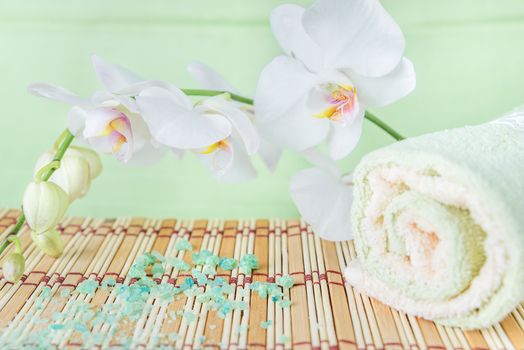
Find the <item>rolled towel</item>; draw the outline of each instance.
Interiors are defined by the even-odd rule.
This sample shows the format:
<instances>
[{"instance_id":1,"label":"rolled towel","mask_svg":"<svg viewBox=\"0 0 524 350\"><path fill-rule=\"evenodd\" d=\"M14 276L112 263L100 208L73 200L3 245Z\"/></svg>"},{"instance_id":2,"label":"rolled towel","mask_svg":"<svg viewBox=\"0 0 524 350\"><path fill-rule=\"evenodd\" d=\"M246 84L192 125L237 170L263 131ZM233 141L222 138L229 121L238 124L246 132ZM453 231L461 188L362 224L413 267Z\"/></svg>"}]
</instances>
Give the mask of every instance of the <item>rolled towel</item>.
<instances>
[{"instance_id":1,"label":"rolled towel","mask_svg":"<svg viewBox=\"0 0 524 350\"><path fill-rule=\"evenodd\" d=\"M352 211L354 242L358 258L350 264L345 272L346 280L358 290L402 311L444 324L469 329L485 327L501 320L524 299L524 108L519 108L506 116L489 124L448 130L405 140L370 153L358 165L354 175L355 195Z\"/></svg>"}]
</instances>

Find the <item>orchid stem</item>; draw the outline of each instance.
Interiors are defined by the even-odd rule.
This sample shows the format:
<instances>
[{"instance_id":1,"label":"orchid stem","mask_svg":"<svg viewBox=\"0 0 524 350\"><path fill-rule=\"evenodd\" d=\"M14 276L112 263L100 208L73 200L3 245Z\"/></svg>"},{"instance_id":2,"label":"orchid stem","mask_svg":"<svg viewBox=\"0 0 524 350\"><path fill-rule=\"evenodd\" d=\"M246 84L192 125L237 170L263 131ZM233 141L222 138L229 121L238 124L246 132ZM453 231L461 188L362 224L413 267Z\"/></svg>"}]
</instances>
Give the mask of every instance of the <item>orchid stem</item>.
<instances>
[{"instance_id":1,"label":"orchid stem","mask_svg":"<svg viewBox=\"0 0 524 350\"><path fill-rule=\"evenodd\" d=\"M404 137L391 127L379 118L373 114L366 110L365 114L365 118L370 121L383 130L398 141L405 139L405 137Z\"/></svg>"},{"instance_id":2,"label":"orchid stem","mask_svg":"<svg viewBox=\"0 0 524 350\"><path fill-rule=\"evenodd\" d=\"M253 99L241 96L237 94L226 91L215 90L201 89L181 89L186 95L193 96L215 96L223 94L229 94L231 98L232 99L239 102L251 105L254 103Z\"/></svg>"},{"instance_id":3,"label":"orchid stem","mask_svg":"<svg viewBox=\"0 0 524 350\"><path fill-rule=\"evenodd\" d=\"M232 100L251 105L255 104L254 103L253 99L245 97L226 91L215 90L201 89L181 89L185 94L191 96L215 96L223 94L229 94ZM366 110L365 114L365 118L383 130L391 136L396 140L399 141L404 139L404 137L391 127L379 118Z\"/></svg>"},{"instance_id":4,"label":"orchid stem","mask_svg":"<svg viewBox=\"0 0 524 350\"><path fill-rule=\"evenodd\" d=\"M74 135L70 131L66 129L59 137L55 143L56 144L60 144L51 163L44 167L47 171L42 171L42 174L38 174L39 179L44 182L48 180L52 175L60 166L60 162L64 156L65 152L71 144L74 139ZM7 247L11 244L13 240L11 236L17 235L22 228L25 222L25 216L22 209L22 211L18 217L15 225L0 245L0 255L4 252Z\"/></svg>"}]
</instances>

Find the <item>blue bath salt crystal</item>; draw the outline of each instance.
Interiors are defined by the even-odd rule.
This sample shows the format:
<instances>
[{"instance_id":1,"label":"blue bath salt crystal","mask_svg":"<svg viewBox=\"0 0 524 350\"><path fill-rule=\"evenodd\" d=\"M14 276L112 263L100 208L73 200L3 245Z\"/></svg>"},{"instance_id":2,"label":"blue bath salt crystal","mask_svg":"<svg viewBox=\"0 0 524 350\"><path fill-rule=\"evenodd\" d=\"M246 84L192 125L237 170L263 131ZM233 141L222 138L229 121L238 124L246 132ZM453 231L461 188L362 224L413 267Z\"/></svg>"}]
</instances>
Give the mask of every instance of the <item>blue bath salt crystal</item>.
<instances>
[{"instance_id":1,"label":"blue bath salt crystal","mask_svg":"<svg viewBox=\"0 0 524 350\"><path fill-rule=\"evenodd\" d=\"M157 259L152 253L146 252L137 258L135 262L135 265L139 265L143 267L146 267L153 264L157 261Z\"/></svg>"},{"instance_id":2,"label":"blue bath salt crystal","mask_svg":"<svg viewBox=\"0 0 524 350\"><path fill-rule=\"evenodd\" d=\"M146 277L137 281L135 284L141 287L141 290L149 292L151 290L158 286L158 284L152 279L148 277Z\"/></svg>"},{"instance_id":3,"label":"blue bath salt crystal","mask_svg":"<svg viewBox=\"0 0 524 350\"><path fill-rule=\"evenodd\" d=\"M55 330L61 330L65 328L65 325L61 324L51 324L49 327L50 329Z\"/></svg>"},{"instance_id":4,"label":"blue bath salt crystal","mask_svg":"<svg viewBox=\"0 0 524 350\"><path fill-rule=\"evenodd\" d=\"M248 306L246 302L242 301L239 301L235 303L234 308L240 310L247 310Z\"/></svg>"},{"instance_id":5,"label":"blue bath salt crystal","mask_svg":"<svg viewBox=\"0 0 524 350\"><path fill-rule=\"evenodd\" d=\"M214 255L213 255L206 258L205 265L208 265L212 267L216 267L219 263L220 262L220 258L218 256Z\"/></svg>"},{"instance_id":6,"label":"blue bath salt crystal","mask_svg":"<svg viewBox=\"0 0 524 350\"><path fill-rule=\"evenodd\" d=\"M173 285L169 284L160 284L158 287L157 291L158 297L162 302L170 302L173 300L175 293L174 289L176 288Z\"/></svg>"},{"instance_id":7,"label":"blue bath salt crystal","mask_svg":"<svg viewBox=\"0 0 524 350\"><path fill-rule=\"evenodd\" d=\"M99 285L97 281L88 279L89 280L85 280L79 284L76 288L76 289L79 293L88 294L92 294L95 292Z\"/></svg>"},{"instance_id":8,"label":"blue bath salt crystal","mask_svg":"<svg viewBox=\"0 0 524 350\"><path fill-rule=\"evenodd\" d=\"M93 326L101 324L105 322L106 320L106 314L102 312L98 311L95 315L95 317L91 320Z\"/></svg>"},{"instance_id":9,"label":"blue bath salt crystal","mask_svg":"<svg viewBox=\"0 0 524 350\"><path fill-rule=\"evenodd\" d=\"M61 321L64 317L64 315L60 312L55 312L57 311L53 312L52 316L52 320L57 321Z\"/></svg>"},{"instance_id":10,"label":"blue bath salt crystal","mask_svg":"<svg viewBox=\"0 0 524 350\"><path fill-rule=\"evenodd\" d=\"M262 282L257 281L250 284L249 288L255 292L259 294L259 296L264 298L267 297L268 293L268 291L267 284Z\"/></svg>"},{"instance_id":11,"label":"blue bath salt crystal","mask_svg":"<svg viewBox=\"0 0 524 350\"><path fill-rule=\"evenodd\" d=\"M248 329L248 326L246 325L240 325L234 333L236 335L242 335L246 333Z\"/></svg>"},{"instance_id":12,"label":"blue bath salt crystal","mask_svg":"<svg viewBox=\"0 0 524 350\"><path fill-rule=\"evenodd\" d=\"M281 300L277 302L277 306L278 306L282 308L287 308L291 306L291 301L286 299L282 299L284 300Z\"/></svg>"},{"instance_id":13,"label":"blue bath salt crystal","mask_svg":"<svg viewBox=\"0 0 524 350\"><path fill-rule=\"evenodd\" d=\"M51 290L51 288L47 286L44 286L41 291L40 298L45 299L47 299L49 297Z\"/></svg>"},{"instance_id":14,"label":"blue bath salt crystal","mask_svg":"<svg viewBox=\"0 0 524 350\"><path fill-rule=\"evenodd\" d=\"M154 278L160 278L164 274L165 270L162 264L158 263L155 263L153 266L152 271L151 269Z\"/></svg>"},{"instance_id":15,"label":"blue bath salt crystal","mask_svg":"<svg viewBox=\"0 0 524 350\"><path fill-rule=\"evenodd\" d=\"M222 286L226 284L227 282L227 280L225 278L221 277L217 277L213 280L212 284L215 286Z\"/></svg>"},{"instance_id":16,"label":"blue bath salt crystal","mask_svg":"<svg viewBox=\"0 0 524 350\"><path fill-rule=\"evenodd\" d=\"M185 238L178 240L175 244L175 249L179 251L191 251L192 249L192 245L188 240L187 238Z\"/></svg>"},{"instance_id":17,"label":"blue bath salt crystal","mask_svg":"<svg viewBox=\"0 0 524 350\"><path fill-rule=\"evenodd\" d=\"M184 293L187 297L195 297L200 295L204 292L196 285L195 285L189 289L185 290Z\"/></svg>"},{"instance_id":18,"label":"blue bath salt crystal","mask_svg":"<svg viewBox=\"0 0 524 350\"><path fill-rule=\"evenodd\" d=\"M237 267L238 265L238 261L235 259L234 258L222 257L219 262L219 266L221 269L230 271Z\"/></svg>"},{"instance_id":19,"label":"blue bath salt crystal","mask_svg":"<svg viewBox=\"0 0 524 350\"><path fill-rule=\"evenodd\" d=\"M221 318L225 318L227 314L231 312L232 311L232 307L230 301L228 300L224 300L218 308L218 316Z\"/></svg>"},{"instance_id":20,"label":"blue bath salt crystal","mask_svg":"<svg viewBox=\"0 0 524 350\"><path fill-rule=\"evenodd\" d=\"M292 276L288 275L284 275L276 278L276 283L284 288L288 289L292 287L294 284L294 280Z\"/></svg>"},{"instance_id":21,"label":"blue bath salt crystal","mask_svg":"<svg viewBox=\"0 0 524 350\"><path fill-rule=\"evenodd\" d=\"M257 281L250 285L250 289L257 293L260 297L265 298L270 297L274 303L282 298L283 294L278 285L274 283L266 282L261 282Z\"/></svg>"},{"instance_id":22,"label":"blue bath salt crystal","mask_svg":"<svg viewBox=\"0 0 524 350\"><path fill-rule=\"evenodd\" d=\"M266 329L270 327L272 324L273 326L273 321L271 320L266 320L268 321L263 321L260 323L260 327L264 329Z\"/></svg>"},{"instance_id":23,"label":"blue bath salt crystal","mask_svg":"<svg viewBox=\"0 0 524 350\"><path fill-rule=\"evenodd\" d=\"M125 303L123 306L122 313L123 315L133 319L139 319L143 311L143 305L140 303L133 302L129 303ZM107 319L108 323L112 323L116 320L112 319Z\"/></svg>"},{"instance_id":24,"label":"blue bath salt crystal","mask_svg":"<svg viewBox=\"0 0 524 350\"><path fill-rule=\"evenodd\" d=\"M285 335L281 335L279 338L281 343L285 343L284 344L289 342L291 341L291 337Z\"/></svg>"},{"instance_id":25,"label":"blue bath salt crystal","mask_svg":"<svg viewBox=\"0 0 524 350\"><path fill-rule=\"evenodd\" d=\"M192 256L192 260L193 264L198 265L205 265L206 261L209 257L213 256L212 252L208 250L201 250L203 251L193 253Z\"/></svg>"},{"instance_id":26,"label":"blue bath salt crystal","mask_svg":"<svg viewBox=\"0 0 524 350\"><path fill-rule=\"evenodd\" d=\"M88 311L81 313L81 318L83 322L87 322L94 318L95 313L91 310L88 310Z\"/></svg>"},{"instance_id":27,"label":"blue bath salt crystal","mask_svg":"<svg viewBox=\"0 0 524 350\"><path fill-rule=\"evenodd\" d=\"M145 266L144 266L140 264L133 264L130 269L128 273L128 276L132 278L139 279L145 277L146 277Z\"/></svg>"},{"instance_id":28,"label":"blue bath salt crystal","mask_svg":"<svg viewBox=\"0 0 524 350\"><path fill-rule=\"evenodd\" d=\"M251 254L247 254L243 256L242 257L239 264L240 268L244 273L249 274L253 271L251 270L257 269L259 266L258 259L255 255Z\"/></svg>"},{"instance_id":29,"label":"blue bath salt crystal","mask_svg":"<svg viewBox=\"0 0 524 350\"><path fill-rule=\"evenodd\" d=\"M186 277L184 281L180 286L181 289L184 290L188 289L194 286L194 280L190 277Z\"/></svg>"},{"instance_id":30,"label":"blue bath salt crystal","mask_svg":"<svg viewBox=\"0 0 524 350\"><path fill-rule=\"evenodd\" d=\"M207 275L197 269L193 269L191 273L194 279L195 278L196 280L198 285L206 285L208 281Z\"/></svg>"},{"instance_id":31,"label":"blue bath salt crystal","mask_svg":"<svg viewBox=\"0 0 524 350\"><path fill-rule=\"evenodd\" d=\"M156 261L165 262L165 258L162 254L157 251L153 251L152 255L158 260Z\"/></svg>"},{"instance_id":32,"label":"blue bath salt crystal","mask_svg":"<svg viewBox=\"0 0 524 350\"><path fill-rule=\"evenodd\" d=\"M189 311L185 311L183 314L183 318L185 319L187 323L192 323L197 320L197 315L194 313Z\"/></svg>"},{"instance_id":33,"label":"blue bath salt crystal","mask_svg":"<svg viewBox=\"0 0 524 350\"><path fill-rule=\"evenodd\" d=\"M222 292L226 294L230 294L234 292L235 287L234 286L229 284L226 284L222 286Z\"/></svg>"},{"instance_id":34,"label":"blue bath salt crystal","mask_svg":"<svg viewBox=\"0 0 524 350\"><path fill-rule=\"evenodd\" d=\"M190 269L190 265L185 262L181 259L174 257L167 257L166 259L166 263L171 266L180 271L189 271Z\"/></svg>"},{"instance_id":35,"label":"blue bath salt crystal","mask_svg":"<svg viewBox=\"0 0 524 350\"><path fill-rule=\"evenodd\" d=\"M217 274L217 272L214 267L213 267L209 265L205 265L202 270L202 272L206 275L208 275L213 276Z\"/></svg>"},{"instance_id":36,"label":"blue bath salt crystal","mask_svg":"<svg viewBox=\"0 0 524 350\"><path fill-rule=\"evenodd\" d=\"M64 298L68 297L70 295L71 291L69 288L62 288L60 292L60 296Z\"/></svg>"},{"instance_id":37,"label":"blue bath salt crystal","mask_svg":"<svg viewBox=\"0 0 524 350\"><path fill-rule=\"evenodd\" d=\"M116 284L116 279L111 277L112 278L107 278L103 280L101 285L103 290L105 290L109 287L115 286Z\"/></svg>"},{"instance_id":38,"label":"blue bath salt crystal","mask_svg":"<svg viewBox=\"0 0 524 350\"><path fill-rule=\"evenodd\" d=\"M83 324L79 322L75 322L74 329L79 332L81 333L85 333L89 331L89 329Z\"/></svg>"}]
</instances>

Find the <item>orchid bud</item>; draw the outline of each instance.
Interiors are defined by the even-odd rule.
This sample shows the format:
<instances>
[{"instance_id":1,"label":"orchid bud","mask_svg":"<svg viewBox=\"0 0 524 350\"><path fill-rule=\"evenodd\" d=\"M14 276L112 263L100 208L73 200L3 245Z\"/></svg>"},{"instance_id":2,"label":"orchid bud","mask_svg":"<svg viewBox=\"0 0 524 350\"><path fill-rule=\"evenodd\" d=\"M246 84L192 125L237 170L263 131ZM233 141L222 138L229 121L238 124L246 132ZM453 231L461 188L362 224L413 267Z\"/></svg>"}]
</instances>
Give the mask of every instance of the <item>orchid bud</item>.
<instances>
[{"instance_id":1,"label":"orchid bud","mask_svg":"<svg viewBox=\"0 0 524 350\"><path fill-rule=\"evenodd\" d=\"M33 241L38 248L42 250L45 254L55 258L61 257L64 249L64 243L60 235L57 230L53 229L48 231L40 233L32 232L31 235Z\"/></svg>"},{"instance_id":2,"label":"orchid bud","mask_svg":"<svg viewBox=\"0 0 524 350\"><path fill-rule=\"evenodd\" d=\"M21 245L19 240L17 236L11 236L7 239L14 243L15 247L14 252L9 255L5 260L3 264L3 270L4 278L8 281L14 283L18 282L22 276L24 272L25 268L25 260L21 252Z\"/></svg>"},{"instance_id":3,"label":"orchid bud","mask_svg":"<svg viewBox=\"0 0 524 350\"><path fill-rule=\"evenodd\" d=\"M90 149L81 147L72 146L66 151L66 156L72 156L83 157L85 161L87 161L89 168L89 174L90 180L92 180L99 176L102 171L103 167L98 153Z\"/></svg>"},{"instance_id":4,"label":"orchid bud","mask_svg":"<svg viewBox=\"0 0 524 350\"><path fill-rule=\"evenodd\" d=\"M32 230L38 233L44 232L54 228L62 218L69 204L69 199L67 194L57 184L49 182L31 182L26 188L23 198L23 210L28 224Z\"/></svg>"},{"instance_id":5,"label":"orchid bud","mask_svg":"<svg viewBox=\"0 0 524 350\"><path fill-rule=\"evenodd\" d=\"M89 163L85 160L83 156L77 155L69 155L67 151L60 163L60 167L56 169L49 179L49 181L59 185L68 195L71 202L78 198L82 197L88 192L90 185ZM45 152L38 160L35 169L35 175L44 166L52 162L54 156L52 152Z\"/></svg>"},{"instance_id":6,"label":"orchid bud","mask_svg":"<svg viewBox=\"0 0 524 350\"><path fill-rule=\"evenodd\" d=\"M3 270L4 278L8 281L14 283L18 282L23 274L25 267L25 260L22 254L16 253L11 253L6 259L3 264Z\"/></svg>"}]
</instances>

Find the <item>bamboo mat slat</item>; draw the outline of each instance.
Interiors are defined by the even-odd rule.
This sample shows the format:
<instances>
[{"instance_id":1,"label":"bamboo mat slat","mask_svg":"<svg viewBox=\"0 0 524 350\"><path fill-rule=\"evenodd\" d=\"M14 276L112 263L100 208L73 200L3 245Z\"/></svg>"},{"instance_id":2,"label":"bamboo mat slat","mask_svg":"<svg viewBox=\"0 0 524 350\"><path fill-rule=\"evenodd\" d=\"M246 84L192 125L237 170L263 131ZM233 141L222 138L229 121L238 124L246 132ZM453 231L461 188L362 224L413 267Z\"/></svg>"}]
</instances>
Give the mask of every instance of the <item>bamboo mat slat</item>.
<instances>
[{"instance_id":1,"label":"bamboo mat slat","mask_svg":"<svg viewBox=\"0 0 524 350\"><path fill-rule=\"evenodd\" d=\"M441 325L394 310L376 300L356 292L344 281L343 272L348 263L356 257L353 242L327 242L315 236L310 227L300 220L159 220L139 218L96 219L71 217L64 220L59 226L66 248L60 260L47 257L34 246L26 227L20 235L26 261L26 272L20 282L12 284L0 278L0 349L39 348L89 349L93 348L170 349L327 349L464 349L524 349L524 309L521 305L499 324L482 330L466 331ZM260 267L250 273L217 269L217 274L233 287L229 300L248 305L243 309L235 309L222 318L193 295L183 295L167 304L150 295L137 319L119 317L116 323L108 319L88 325L88 332L72 328L45 337L46 344L35 344L32 335L46 330L58 314L67 316L61 322L79 323L88 313L110 307L119 299L115 289L100 287L91 295L74 291L81 281L91 280L103 285L112 280L127 285L135 283L128 274L135 260L145 252L155 252L191 263L191 252L177 251L174 246L182 239L189 239L195 251L206 249L219 256L239 259L246 254L256 254ZM274 282L283 275L292 275L296 283L292 288L283 290L283 298L291 301L291 307L282 307L268 298L263 298L249 287L255 282ZM190 274L168 266L156 283L181 285ZM0 209L0 239L4 238L19 214L18 210ZM195 320L175 316L182 312L194 313ZM11 251L11 246L0 258L0 264ZM198 286L201 292L207 291L210 286Z\"/></svg>"}]
</instances>

